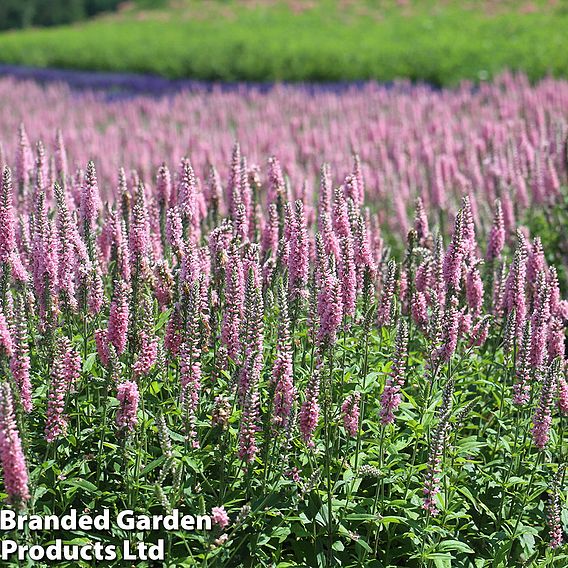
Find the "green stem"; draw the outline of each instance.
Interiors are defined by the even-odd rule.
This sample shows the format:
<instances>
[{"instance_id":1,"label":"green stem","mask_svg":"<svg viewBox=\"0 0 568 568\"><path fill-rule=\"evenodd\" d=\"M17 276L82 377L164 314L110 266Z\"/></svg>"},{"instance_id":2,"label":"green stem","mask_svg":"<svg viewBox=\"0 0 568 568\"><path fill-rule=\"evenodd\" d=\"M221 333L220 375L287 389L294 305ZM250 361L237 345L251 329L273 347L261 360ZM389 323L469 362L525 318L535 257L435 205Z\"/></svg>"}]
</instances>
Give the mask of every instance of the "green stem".
<instances>
[{"instance_id":1,"label":"green stem","mask_svg":"<svg viewBox=\"0 0 568 568\"><path fill-rule=\"evenodd\" d=\"M325 440L325 463L326 479L327 501L328 527L328 566L332 566L333 560L333 519L332 500L331 469L330 424L329 408L333 387L333 369L334 365L333 354L333 348L331 348L329 357L330 363L329 374L324 396L324 418Z\"/></svg>"},{"instance_id":2,"label":"green stem","mask_svg":"<svg viewBox=\"0 0 568 568\"><path fill-rule=\"evenodd\" d=\"M510 559L514 543L518 528L522 518L527 502L527 498L533 483L534 477L536 472L539 467L543 453L542 451L539 451L531 473L527 487L523 494L523 498L519 512L515 524L514 528L511 535L511 540L509 549L507 555L507 565L510 565L509 561ZM514 500L511 505L511 514L513 510Z\"/></svg>"}]
</instances>

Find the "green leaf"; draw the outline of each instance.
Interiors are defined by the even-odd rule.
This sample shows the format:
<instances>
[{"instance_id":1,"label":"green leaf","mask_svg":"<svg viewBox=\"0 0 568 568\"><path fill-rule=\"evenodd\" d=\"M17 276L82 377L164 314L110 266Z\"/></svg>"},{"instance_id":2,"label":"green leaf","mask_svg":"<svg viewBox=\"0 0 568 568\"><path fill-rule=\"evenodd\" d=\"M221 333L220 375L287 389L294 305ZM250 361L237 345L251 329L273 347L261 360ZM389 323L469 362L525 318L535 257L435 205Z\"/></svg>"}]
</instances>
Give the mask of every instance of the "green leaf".
<instances>
[{"instance_id":1,"label":"green leaf","mask_svg":"<svg viewBox=\"0 0 568 568\"><path fill-rule=\"evenodd\" d=\"M454 540L446 540L441 542L437 549L444 551L450 551L455 550L460 552L469 553L475 552L466 544L460 541Z\"/></svg>"},{"instance_id":2,"label":"green leaf","mask_svg":"<svg viewBox=\"0 0 568 568\"><path fill-rule=\"evenodd\" d=\"M273 538L277 538L278 539L280 543L284 542L291 532L290 528L286 527L280 527L273 531L272 536Z\"/></svg>"},{"instance_id":3,"label":"green leaf","mask_svg":"<svg viewBox=\"0 0 568 568\"><path fill-rule=\"evenodd\" d=\"M346 515L345 518L347 520L357 520L361 521L368 520L373 520L377 519L377 515L358 513L351 513L353 514Z\"/></svg>"},{"instance_id":4,"label":"green leaf","mask_svg":"<svg viewBox=\"0 0 568 568\"><path fill-rule=\"evenodd\" d=\"M140 476L144 476L159 466L166 460L166 456L162 455L151 462L140 472Z\"/></svg>"},{"instance_id":5,"label":"green leaf","mask_svg":"<svg viewBox=\"0 0 568 568\"><path fill-rule=\"evenodd\" d=\"M452 556L449 554L433 553L426 556L428 560L433 560L436 568L452 568Z\"/></svg>"},{"instance_id":6,"label":"green leaf","mask_svg":"<svg viewBox=\"0 0 568 568\"><path fill-rule=\"evenodd\" d=\"M95 363L97 354L96 353L92 353L87 356L87 357L84 362L83 367L83 373L90 373Z\"/></svg>"},{"instance_id":7,"label":"green leaf","mask_svg":"<svg viewBox=\"0 0 568 568\"><path fill-rule=\"evenodd\" d=\"M526 533L521 534L519 538L520 538L521 544L528 557L534 552L535 548L535 540L534 535L528 532L524 532Z\"/></svg>"},{"instance_id":8,"label":"green leaf","mask_svg":"<svg viewBox=\"0 0 568 568\"><path fill-rule=\"evenodd\" d=\"M369 545L363 538L359 538L359 539L355 541L356 545L362 548L367 552L372 552L372 548Z\"/></svg>"},{"instance_id":9,"label":"green leaf","mask_svg":"<svg viewBox=\"0 0 568 568\"><path fill-rule=\"evenodd\" d=\"M84 479L80 478L74 478L76 479L66 480L62 482L62 486L77 487L83 489L88 492L91 493L97 492L97 487L92 483Z\"/></svg>"},{"instance_id":10,"label":"green leaf","mask_svg":"<svg viewBox=\"0 0 568 568\"><path fill-rule=\"evenodd\" d=\"M402 517L396 516L385 516L380 519L380 523L387 525L387 526L392 523L397 524L406 523L406 519Z\"/></svg>"},{"instance_id":11,"label":"green leaf","mask_svg":"<svg viewBox=\"0 0 568 568\"><path fill-rule=\"evenodd\" d=\"M160 330L165 324L168 320L171 312L173 310L169 309L160 313L154 329L155 331L156 332Z\"/></svg>"},{"instance_id":12,"label":"green leaf","mask_svg":"<svg viewBox=\"0 0 568 568\"><path fill-rule=\"evenodd\" d=\"M335 541L332 546L333 549L340 552L344 551L345 548L343 543L340 541Z\"/></svg>"}]
</instances>

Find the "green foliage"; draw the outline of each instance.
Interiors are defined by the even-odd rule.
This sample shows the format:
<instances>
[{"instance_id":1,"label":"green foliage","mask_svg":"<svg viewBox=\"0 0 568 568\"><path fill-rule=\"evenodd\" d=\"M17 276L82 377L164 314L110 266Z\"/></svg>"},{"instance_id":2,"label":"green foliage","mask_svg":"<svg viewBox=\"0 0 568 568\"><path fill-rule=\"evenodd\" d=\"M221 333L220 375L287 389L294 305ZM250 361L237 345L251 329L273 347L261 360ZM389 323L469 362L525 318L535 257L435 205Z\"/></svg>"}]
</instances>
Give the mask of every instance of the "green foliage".
<instances>
[{"instance_id":1,"label":"green foliage","mask_svg":"<svg viewBox=\"0 0 568 568\"><path fill-rule=\"evenodd\" d=\"M32 26L50 26L70 23L84 18L88 15L92 15L102 11L115 9L120 0L4 0L0 4L0 29L18 28Z\"/></svg>"},{"instance_id":2,"label":"green foliage","mask_svg":"<svg viewBox=\"0 0 568 568\"><path fill-rule=\"evenodd\" d=\"M568 27L568 14L561 10L530 13L508 12L489 14L478 10L468 11L453 4L438 10L417 7L409 16L395 10L388 11L380 18L351 13L345 18L335 2L323 2L315 8L296 13L284 6L252 9L228 3L232 15L223 17L217 11L197 10L195 17L172 12L168 18L138 18L133 11L118 18L98 20L71 27L13 32L0 36L0 59L7 63L112 71L129 71L155 73L171 78L189 77L209 80L288 81L327 81L373 79L388 81L400 77L427 81L436 85L454 84L463 79L481 80L490 77L506 68L525 71L533 81L547 74L568 75L568 51L565 31Z\"/></svg>"},{"instance_id":3,"label":"green foliage","mask_svg":"<svg viewBox=\"0 0 568 568\"><path fill-rule=\"evenodd\" d=\"M561 288L564 291L568 290L568 231L559 228L568 227L568 187L560 187L561 197L555 203L548 206L528 209L523 220L532 235L538 235L541 239L548 264L556 267Z\"/></svg>"},{"instance_id":4,"label":"green foliage","mask_svg":"<svg viewBox=\"0 0 568 568\"><path fill-rule=\"evenodd\" d=\"M269 302L265 315L265 357L262 376L262 426L258 436L260 452L247 468L235 454L241 410L232 410L225 427L211 424L215 396L230 394L239 368L231 362L227 370L219 372L217 349L204 350L202 360L204 377L197 427L201 447L192 448L185 431L183 411L180 407L179 365L169 355L139 381L142 400L136 431L127 438L112 422L118 406L112 377L97 358L92 332L104 325L105 314L85 323L80 315L67 315L67 327L84 360L82 377L68 402L69 427L67 436L50 445L42 439L44 404L49 374L49 352L38 335L31 341L35 404L41 405L26 419L25 436L33 489L33 510L40 514L62 514L72 508L95 511L109 507L113 513L128 508L151 514L165 514L164 505L191 513L223 504L232 518L226 541L218 541L222 531L127 534L118 529L96 537L119 548L124 538L154 542L157 537L166 537L169 566L254 567L449 567L563 566L567 556L549 551L544 511L547 489L558 465L565 461L564 420L555 411L550 444L540 454L532 443L530 428L540 387L534 379L530 406L518 408L510 401L515 375L514 355L503 353L503 321L493 327L486 345L472 349L463 341L449 364L433 364L431 341L412 323L403 399L394 424L384 427L379 424L380 397L393 366L394 329L366 329L361 320L368 307L360 303L355 320L340 336L322 371L322 407L330 400L329 431L320 418L313 449L307 448L296 430L274 434L270 429L271 372L279 313ZM437 517L432 517L423 510L423 490L430 440L440 419L444 389L451 379L455 384L449 432L443 454ZM295 323L295 383L302 394L315 361L305 312ZM339 407L344 395L355 390L363 393L364 417L355 439L345 431ZM156 303L149 317L156 332L162 334L171 311L160 312ZM158 431L160 414L164 418L171 447L166 457ZM84 542L85 533L61 531L64 542ZM123 376L130 376L127 359L116 370ZM31 328L37 327L34 314L29 313ZM40 541L52 538L46 533L38 536ZM299 481L289 475L296 470Z\"/></svg>"},{"instance_id":5,"label":"green foliage","mask_svg":"<svg viewBox=\"0 0 568 568\"><path fill-rule=\"evenodd\" d=\"M19 28L25 28L31 26L53 26L72 23L103 12L113 11L120 5L122 0L1 0L0 5L0 30ZM137 4L143 7L155 7L163 3L155 0L137 0Z\"/></svg>"}]
</instances>

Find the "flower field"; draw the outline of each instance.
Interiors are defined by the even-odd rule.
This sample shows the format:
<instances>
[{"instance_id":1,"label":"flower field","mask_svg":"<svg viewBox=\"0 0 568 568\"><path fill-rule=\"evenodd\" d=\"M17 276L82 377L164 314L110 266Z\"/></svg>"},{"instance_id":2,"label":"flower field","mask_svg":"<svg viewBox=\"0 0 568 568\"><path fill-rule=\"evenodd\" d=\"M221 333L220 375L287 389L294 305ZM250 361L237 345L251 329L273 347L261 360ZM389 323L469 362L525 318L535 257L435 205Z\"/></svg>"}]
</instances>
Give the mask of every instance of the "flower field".
<instances>
[{"instance_id":1,"label":"flower field","mask_svg":"<svg viewBox=\"0 0 568 568\"><path fill-rule=\"evenodd\" d=\"M61 538L68 545L166 540L166 562L139 566L276 567L457 567L567 566L563 529L568 528L565 475L568 398L565 352L568 196L567 191L568 82L548 78L533 86L523 76L505 74L488 84L441 90L407 84L324 87L301 86L198 88L165 97L127 97L0 79L0 448L5 506L27 515L130 510L159 516L176 511L212 516L212 531L58 531L6 533L24 545ZM92 566L91 562L70 557L61 566Z\"/></svg>"}]
</instances>

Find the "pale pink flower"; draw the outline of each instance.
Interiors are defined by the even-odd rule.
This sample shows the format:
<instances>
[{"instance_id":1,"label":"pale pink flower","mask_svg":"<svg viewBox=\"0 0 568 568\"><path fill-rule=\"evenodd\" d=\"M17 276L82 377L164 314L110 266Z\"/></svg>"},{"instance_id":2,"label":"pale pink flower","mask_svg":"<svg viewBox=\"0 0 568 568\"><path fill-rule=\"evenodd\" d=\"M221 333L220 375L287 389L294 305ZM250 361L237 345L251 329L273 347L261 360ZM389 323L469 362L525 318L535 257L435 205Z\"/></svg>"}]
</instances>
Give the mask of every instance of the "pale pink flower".
<instances>
[{"instance_id":1,"label":"pale pink flower","mask_svg":"<svg viewBox=\"0 0 568 568\"><path fill-rule=\"evenodd\" d=\"M223 506L219 507L213 507L211 512L211 516L213 524L218 525L221 529L225 529L230 523L230 519Z\"/></svg>"},{"instance_id":2,"label":"pale pink flower","mask_svg":"<svg viewBox=\"0 0 568 568\"><path fill-rule=\"evenodd\" d=\"M157 360L158 354L158 338L145 331L141 331L139 339L139 344L140 346L138 356L133 366L134 377L139 377L147 375L150 372Z\"/></svg>"}]
</instances>

